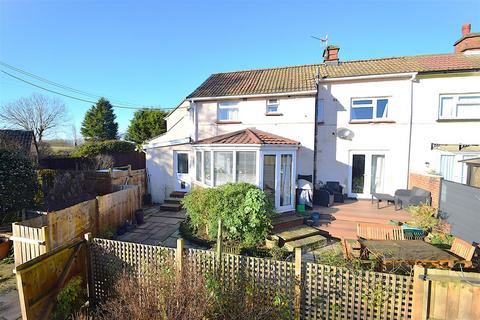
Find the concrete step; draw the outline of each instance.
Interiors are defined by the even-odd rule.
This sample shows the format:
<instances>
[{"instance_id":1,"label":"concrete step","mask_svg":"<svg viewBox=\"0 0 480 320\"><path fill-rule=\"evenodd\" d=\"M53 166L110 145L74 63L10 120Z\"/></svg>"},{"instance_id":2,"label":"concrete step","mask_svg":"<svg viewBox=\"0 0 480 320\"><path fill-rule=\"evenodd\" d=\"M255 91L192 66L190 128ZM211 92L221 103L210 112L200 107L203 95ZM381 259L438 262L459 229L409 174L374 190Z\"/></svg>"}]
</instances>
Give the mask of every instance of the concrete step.
<instances>
[{"instance_id":1,"label":"concrete step","mask_svg":"<svg viewBox=\"0 0 480 320\"><path fill-rule=\"evenodd\" d=\"M161 205L160 206L160 210L167 211L172 211L177 212L181 210L182 208L181 204L169 203L165 203Z\"/></svg>"},{"instance_id":2,"label":"concrete step","mask_svg":"<svg viewBox=\"0 0 480 320\"><path fill-rule=\"evenodd\" d=\"M169 197L164 200L165 203L177 204L181 204L180 203L182 199L183 198L173 197Z\"/></svg>"},{"instance_id":3,"label":"concrete step","mask_svg":"<svg viewBox=\"0 0 480 320\"><path fill-rule=\"evenodd\" d=\"M174 191L170 193L170 198L183 198L185 196L186 192L178 191Z\"/></svg>"},{"instance_id":4,"label":"concrete step","mask_svg":"<svg viewBox=\"0 0 480 320\"><path fill-rule=\"evenodd\" d=\"M275 234L277 236L283 240L285 242L293 241L299 239L308 237L319 234L319 230L316 229L305 225L301 225L283 230Z\"/></svg>"},{"instance_id":5,"label":"concrete step","mask_svg":"<svg viewBox=\"0 0 480 320\"><path fill-rule=\"evenodd\" d=\"M283 213L273 218L272 224L273 226L273 232L276 232L297 226L303 225L304 218L302 215L294 213Z\"/></svg>"},{"instance_id":6,"label":"concrete step","mask_svg":"<svg viewBox=\"0 0 480 320\"><path fill-rule=\"evenodd\" d=\"M303 248L313 248L320 245L325 243L327 240L326 238L320 235L314 235L312 236L292 241L287 242L284 244L284 248L286 248L289 252L293 252L296 248L300 247Z\"/></svg>"}]
</instances>

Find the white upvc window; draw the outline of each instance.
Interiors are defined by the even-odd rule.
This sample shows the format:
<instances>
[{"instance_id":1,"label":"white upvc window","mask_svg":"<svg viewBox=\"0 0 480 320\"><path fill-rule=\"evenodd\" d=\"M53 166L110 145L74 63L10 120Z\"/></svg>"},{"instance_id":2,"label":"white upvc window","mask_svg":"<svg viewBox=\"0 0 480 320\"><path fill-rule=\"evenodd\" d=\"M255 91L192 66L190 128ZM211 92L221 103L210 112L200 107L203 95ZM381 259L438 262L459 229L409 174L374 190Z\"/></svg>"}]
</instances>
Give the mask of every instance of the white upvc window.
<instances>
[{"instance_id":1,"label":"white upvc window","mask_svg":"<svg viewBox=\"0 0 480 320\"><path fill-rule=\"evenodd\" d=\"M266 113L278 113L279 111L279 100L277 99L268 99L267 102L266 109Z\"/></svg>"},{"instance_id":2,"label":"white upvc window","mask_svg":"<svg viewBox=\"0 0 480 320\"><path fill-rule=\"evenodd\" d=\"M385 97L380 97L376 98L356 98L352 99L351 110L351 120L383 120L388 119L388 112L389 98Z\"/></svg>"},{"instance_id":3,"label":"white upvc window","mask_svg":"<svg viewBox=\"0 0 480 320\"><path fill-rule=\"evenodd\" d=\"M466 119L480 119L480 93L475 93L473 94L460 94L452 95L450 94L440 95L439 115L438 116L439 119L457 119L461 120Z\"/></svg>"},{"instance_id":4,"label":"white upvc window","mask_svg":"<svg viewBox=\"0 0 480 320\"><path fill-rule=\"evenodd\" d=\"M220 121L237 121L238 119L238 102L228 101L224 101L226 102L222 102L218 103L217 119Z\"/></svg>"}]
</instances>

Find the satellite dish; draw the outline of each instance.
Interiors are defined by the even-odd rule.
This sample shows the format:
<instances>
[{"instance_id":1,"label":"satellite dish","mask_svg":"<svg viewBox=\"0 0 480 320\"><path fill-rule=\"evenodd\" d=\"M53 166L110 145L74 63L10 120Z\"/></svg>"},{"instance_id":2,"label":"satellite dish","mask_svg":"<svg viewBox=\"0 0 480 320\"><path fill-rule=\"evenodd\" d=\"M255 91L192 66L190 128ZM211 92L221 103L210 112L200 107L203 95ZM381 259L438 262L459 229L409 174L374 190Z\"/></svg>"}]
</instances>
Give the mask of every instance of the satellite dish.
<instances>
[{"instance_id":1,"label":"satellite dish","mask_svg":"<svg viewBox=\"0 0 480 320\"><path fill-rule=\"evenodd\" d=\"M339 128L336 130L336 134L338 138L346 140L352 140L354 136L354 132L347 128Z\"/></svg>"}]
</instances>

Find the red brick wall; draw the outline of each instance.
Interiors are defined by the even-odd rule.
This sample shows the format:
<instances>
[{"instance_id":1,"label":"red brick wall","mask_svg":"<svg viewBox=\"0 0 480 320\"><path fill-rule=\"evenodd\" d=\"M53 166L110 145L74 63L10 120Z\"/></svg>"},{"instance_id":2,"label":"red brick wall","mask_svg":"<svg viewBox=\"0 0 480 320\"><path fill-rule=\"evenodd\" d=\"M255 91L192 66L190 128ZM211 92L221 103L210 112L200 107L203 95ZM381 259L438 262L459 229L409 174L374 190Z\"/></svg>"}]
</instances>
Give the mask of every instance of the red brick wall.
<instances>
[{"instance_id":1,"label":"red brick wall","mask_svg":"<svg viewBox=\"0 0 480 320\"><path fill-rule=\"evenodd\" d=\"M415 186L416 187L424 189L430 191L432 196L432 206L438 209L441 189L441 185L442 177L440 176L423 174L411 173L409 175L409 189Z\"/></svg>"}]
</instances>

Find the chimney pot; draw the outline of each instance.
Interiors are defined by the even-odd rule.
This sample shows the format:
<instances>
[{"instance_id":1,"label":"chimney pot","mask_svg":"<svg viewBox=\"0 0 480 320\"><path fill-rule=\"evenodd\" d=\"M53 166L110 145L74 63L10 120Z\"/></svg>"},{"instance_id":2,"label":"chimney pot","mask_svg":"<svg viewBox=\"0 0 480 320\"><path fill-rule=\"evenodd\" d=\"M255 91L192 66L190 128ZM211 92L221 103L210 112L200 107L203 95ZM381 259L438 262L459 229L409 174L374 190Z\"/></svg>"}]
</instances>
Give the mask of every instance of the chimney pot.
<instances>
[{"instance_id":1,"label":"chimney pot","mask_svg":"<svg viewBox=\"0 0 480 320\"><path fill-rule=\"evenodd\" d=\"M470 33L471 31L471 25L470 23L466 23L462 25L462 36L464 36Z\"/></svg>"}]
</instances>

